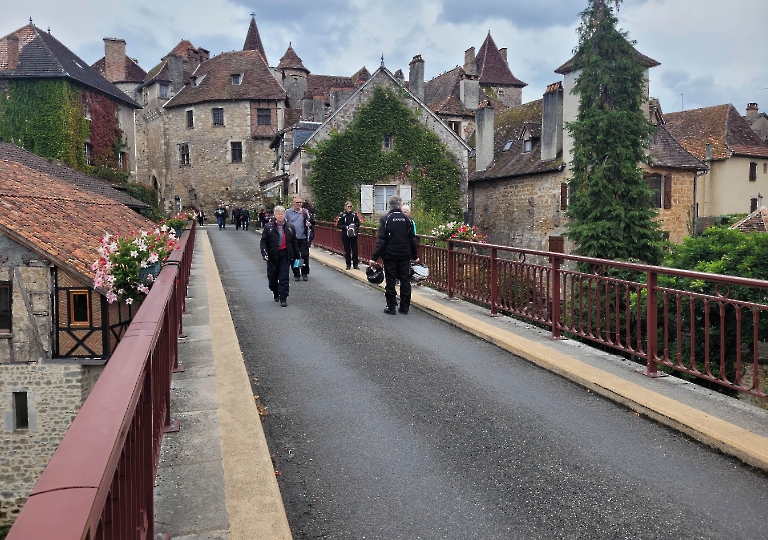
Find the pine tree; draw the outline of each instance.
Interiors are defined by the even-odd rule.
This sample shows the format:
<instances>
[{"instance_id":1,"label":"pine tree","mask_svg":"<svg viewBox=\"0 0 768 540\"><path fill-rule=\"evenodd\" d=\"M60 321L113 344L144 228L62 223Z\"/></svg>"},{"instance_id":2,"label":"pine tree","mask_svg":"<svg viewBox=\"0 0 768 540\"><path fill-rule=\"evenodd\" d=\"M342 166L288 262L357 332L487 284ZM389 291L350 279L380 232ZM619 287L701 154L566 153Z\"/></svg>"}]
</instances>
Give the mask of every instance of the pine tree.
<instances>
[{"instance_id":1,"label":"pine tree","mask_svg":"<svg viewBox=\"0 0 768 540\"><path fill-rule=\"evenodd\" d=\"M581 13L582 22L578 30L579 44L575 52L574 70L582 70L573 90L579 97L578 121L565 124L574 139L571 187L572 199L568 209L569 225L568 237L577 245L576 254L615 260L632 260L653 264L661 262L661 234L652 205L652 194L639 165L648 160L646 152L653 127L646 117L643 108L645 97L644 67L626 34L615 27L618 21L606 0L589 0L589 7ZM617 9L622 0L612 0Z\"/></svg>"}]
</instances>

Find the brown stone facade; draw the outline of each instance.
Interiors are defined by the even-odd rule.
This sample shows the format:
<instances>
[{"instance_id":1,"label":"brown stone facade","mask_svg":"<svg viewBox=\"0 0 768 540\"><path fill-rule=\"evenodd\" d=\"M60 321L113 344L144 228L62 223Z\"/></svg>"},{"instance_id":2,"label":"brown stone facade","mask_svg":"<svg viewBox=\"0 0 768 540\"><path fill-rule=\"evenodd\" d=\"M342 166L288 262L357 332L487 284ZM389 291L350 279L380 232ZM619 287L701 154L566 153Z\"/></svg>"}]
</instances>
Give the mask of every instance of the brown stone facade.
<instances>
[{"instance_id":1,"label":"brown stone facade","mask_svg":"<svg viewBox=\"0 0 768 540\"><path fill-rule=\"evenodd\" d=\"M658 168L650 167L645 174L658 175L662 178L662 192L664 188L664 176L668 174L671 178L671 204L662 202L662 207L658 209L658 220L663 231L668 234L670 241L676 244L682 243L683 239L691 235L694 187L694 172L676 169ZM667 194L661 194L665 200Z\"/></svg>"},{"instance_id":2,"label":"brown stone facade","mask_svg":"<svg viewBox=\"0 0 768 540\"><path fill-rule=\"evenodd\" d=\"M469 193L470 205L473 210L474 224L481 232L489 235L489 243L539 250L548 250L549 235L562 235L565 231L565 212L561 207L561 184L567 180L561 171L508 179L492 180L471 183ZM566 241L566 253L570 250Z\"/></svg>"},{"instance_id":3,"label":"brown stone facade","mask_svg":"<svg viewBox=\"0 0 768 540\"><path fill-rule=\"evenodd\" d=\"M259 182L274 175L274 151L269 148L271 138L281 122L282 107L277 102L213 101L182 107L145 111L139 121L144 135L139 151L146 156L146 168L140 169L139 180L157 188L162 210L171 214L181 207L192 205L203 209L210 216L218 205L255 207L260 189ZM257 109L268 109L270 113L270 125L258 126ZM223 111L223 125L214 124L214 109Z\"/></svg>"}]
</instances>

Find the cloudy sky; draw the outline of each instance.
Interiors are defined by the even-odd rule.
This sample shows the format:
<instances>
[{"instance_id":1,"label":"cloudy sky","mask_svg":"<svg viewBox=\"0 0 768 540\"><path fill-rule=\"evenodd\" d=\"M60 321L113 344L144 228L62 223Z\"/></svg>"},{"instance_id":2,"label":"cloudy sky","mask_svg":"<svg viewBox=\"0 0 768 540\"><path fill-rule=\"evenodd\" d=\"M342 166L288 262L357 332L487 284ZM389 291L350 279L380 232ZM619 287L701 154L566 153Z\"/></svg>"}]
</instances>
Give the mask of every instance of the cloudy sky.
<instances>
[{"instance_id":1,"label":"cloudy sky","mask_svg":"<svg viewBox=\"0 0 768 540\"><path fill-rule=\"evenodd\" d=\"M127 51L147 72L183 38L215 54L242 48L252 12L255 16L270 65L276 65L290 43L311 73L349 76L365 65L371 72L379 66L381 54L391 72L402 69L407 78L409 60L418 53L424 58L427 80L464 63L464 51L473 45L478 50L489 30L498 47L507 47L510 67L515 76L529 84L523 91L523 102L539 99L547 85L562 78L553 71L572 56L580 14L588 0L371 0L187 0L181 3L138 0L121 4L99 0L29 0L9 0L3 8L0 37L28 24L30 16L37 27L47 30L90 65L103 56L104 37L123 38L127 43ZM638 50L662 63L650 72L650 93L661 101L663 111L672 112L732 102L743 115L747 102L758 102L761 111L768 110L768 37L763 28L768 12L767 0L625 0L619 11L620 28L628 32Z\"/></svg>"}]
</instances>

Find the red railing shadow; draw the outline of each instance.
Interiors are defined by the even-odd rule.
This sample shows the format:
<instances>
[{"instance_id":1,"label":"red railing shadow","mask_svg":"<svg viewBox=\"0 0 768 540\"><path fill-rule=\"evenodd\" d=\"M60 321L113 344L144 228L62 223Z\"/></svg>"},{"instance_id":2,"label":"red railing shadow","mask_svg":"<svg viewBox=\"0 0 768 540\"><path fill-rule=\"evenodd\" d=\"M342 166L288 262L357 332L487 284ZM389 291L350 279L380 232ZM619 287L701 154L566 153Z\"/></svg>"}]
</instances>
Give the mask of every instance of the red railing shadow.
<instances>
[{"instance_id":1,"label":"red railing shadow","mask_svg":"<svg viewBox=\"0 0 768 540\"><path fill-rule=\"evenodd\" d=\"M145 539L154 537L154 485L163 433L171 428L170 409L170 384L173 371L178 368L178 338L182 331L182 316L190 273L195 231L194 223L180 238L180 248L172 253L98 380L36 484L8 536L8 540L57 539Z\"/></svg>"}]
</instances>

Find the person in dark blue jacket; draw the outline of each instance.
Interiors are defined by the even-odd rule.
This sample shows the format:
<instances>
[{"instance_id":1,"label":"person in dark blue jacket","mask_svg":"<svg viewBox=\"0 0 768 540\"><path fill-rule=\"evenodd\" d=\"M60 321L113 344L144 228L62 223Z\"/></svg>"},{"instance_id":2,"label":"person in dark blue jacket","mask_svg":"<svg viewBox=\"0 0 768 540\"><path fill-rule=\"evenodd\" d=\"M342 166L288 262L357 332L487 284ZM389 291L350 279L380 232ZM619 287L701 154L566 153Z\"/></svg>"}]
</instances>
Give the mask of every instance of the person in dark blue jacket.
<instances>
[{"instance_id":1,"label":"person in dark blue jacket","mask_svg":"<svg viewBox=\"0 0 768 540\"><path fill-rule=\"evenodd\" d=\"M380 219L376 246L369 262L370 267L376 265L376 260L381 257L384 261L385 281L385 296L387 307L383 312L395 316L397 307L396 282L400 280L400 313L407 314L409 310L411 297L411 286L409 276L411 259L418 263L417 248L417 242L412 221L401 210L401 198L393 195L389 200L389 212Z\"/></svg>"},{"instance_id":2,"label":"person in dark blue jacket","mask_svg":"<svg viewBox=\"0 0 768 540\"><path fill-rule=\"evenodd\" d=\"M275 302L280 301L282 307L286 307L289 293L290 269L294 262L300 257L295 228L285 220L285 208L277 205L274 209L274 220L269 222L263 230L260 245L262 256L267 262L267 272L269 284L269 288L273 293Z\"/></svg>"}]
</instances>

